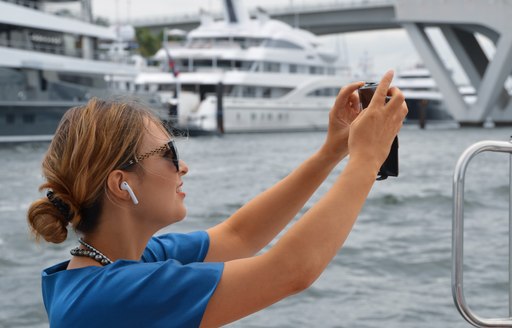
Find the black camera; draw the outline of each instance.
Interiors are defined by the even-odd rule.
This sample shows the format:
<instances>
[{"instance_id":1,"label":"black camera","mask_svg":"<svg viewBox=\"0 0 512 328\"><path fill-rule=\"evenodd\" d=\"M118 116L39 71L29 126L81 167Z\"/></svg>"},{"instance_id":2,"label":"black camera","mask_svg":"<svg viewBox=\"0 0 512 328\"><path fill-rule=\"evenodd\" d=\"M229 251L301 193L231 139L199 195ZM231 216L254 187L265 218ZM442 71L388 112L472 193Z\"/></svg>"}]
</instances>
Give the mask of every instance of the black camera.
<instances>
[{"instance_id":1,"label":"black camera","mask_svg":"<svg viewBox=\"0 0 512 328\"><path fill-rule=\"evenodd\" d=\"M383 180L390 176L397 177L399 172L398 155L398 136L395 136L388 156L381 167L379 171L377 180ZM363 109L368 107L373 96L377 88L378 83L367 82L365 85L358 89L361 107ZM389 101L389 97L386 97L386 102Z\"/></svg>"}]
</instances>

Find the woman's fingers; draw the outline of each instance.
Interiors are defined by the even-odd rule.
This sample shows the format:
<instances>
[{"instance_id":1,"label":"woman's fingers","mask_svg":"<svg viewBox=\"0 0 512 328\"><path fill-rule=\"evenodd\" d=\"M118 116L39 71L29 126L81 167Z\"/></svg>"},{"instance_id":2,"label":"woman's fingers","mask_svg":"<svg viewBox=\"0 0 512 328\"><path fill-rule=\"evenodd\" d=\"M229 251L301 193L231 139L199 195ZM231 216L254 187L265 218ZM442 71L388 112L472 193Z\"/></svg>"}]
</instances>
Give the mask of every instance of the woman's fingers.
<instances>
[{"instance_id":1,"label":"woman's fingers","mask_svg":"<svg viewBox=\"0 0 512 328\"><path fill-rule=\"evenodd\" d=\"M405 98L401 90L396 87L393 87L388 90L388 94L390 95L390 99L388 103L386 104L386 108L396 108L400 106L404 103L405 99Z\"/></svg>"},{"instance_id":2,"label":"woman's fingers","mask_svg":"<svg viewBox=\"0 0 512 328\"><path fill-rule=\"evenodd\" d=\"M390 70L385 73L380 82L373 96L369 106L367 107L374 107L375 104L379 107L385 104L386 97L394 75L394 70Z\"/></svg>"},{"instance_id":3,"label":"woman's fingers","mask_svg":"<svg viewBox=\"0 0 512 328\"><path fill-rule=\"evenodd\" d=\"M397 120L403 121L408 113L408 109L405 101L405 97L400 89L393 87L389 89L390 101L386 104L385 109L387 111L391 111L390 115L394 115Z\"/></svg>"}]
</instances>

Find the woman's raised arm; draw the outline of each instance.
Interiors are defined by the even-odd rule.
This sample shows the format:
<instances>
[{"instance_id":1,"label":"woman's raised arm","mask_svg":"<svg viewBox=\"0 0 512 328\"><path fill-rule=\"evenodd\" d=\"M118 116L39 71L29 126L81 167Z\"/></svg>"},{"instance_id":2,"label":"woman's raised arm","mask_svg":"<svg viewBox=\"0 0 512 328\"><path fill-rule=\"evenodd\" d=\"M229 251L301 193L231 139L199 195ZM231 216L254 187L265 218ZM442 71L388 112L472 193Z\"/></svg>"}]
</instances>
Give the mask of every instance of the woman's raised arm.
<instances>
[{"instance_id":1,"label":"woman's raised arm","mask_svg":"<svg viewBox=\"0 0 512 328\"><path fill-rule=\"evenodd\" d=\"M251 256L255 254L265 246L290 222L333 169L348 153L348 137L350 124L359 113L359 102L356 91L363 83L357 82L348 85L341 90L329 115L329 126L326 140L321 149L311 156L289 175L272 187L262 193L242 207L229 218L220 224L208 230L210 237L210 247L206 261L226 261Z\"/></svg>"}]
</instances>

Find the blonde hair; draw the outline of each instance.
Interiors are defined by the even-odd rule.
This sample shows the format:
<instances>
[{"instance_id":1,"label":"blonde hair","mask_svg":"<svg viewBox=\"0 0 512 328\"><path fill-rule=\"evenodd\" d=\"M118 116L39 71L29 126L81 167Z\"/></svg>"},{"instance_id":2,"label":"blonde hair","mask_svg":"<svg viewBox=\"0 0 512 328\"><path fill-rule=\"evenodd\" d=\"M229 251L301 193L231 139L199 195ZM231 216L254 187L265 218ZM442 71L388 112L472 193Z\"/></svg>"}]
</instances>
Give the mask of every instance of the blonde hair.
<instances>
[{"instance_id":1,"label":"blonde hair","mask_svg":"<svg viewBox=\"0 0 512 328\"><path fill-rule=\"evenodd\" d=\"M123 164L136 155L148 123L153 122L164 128L161 121L155 116L149 108L135 101L126 102L101 100L93 97L86 105L70 109L64 114L42 163L42 171L46 181L39 187L39 191L50 190L53 194L33 202L28 211L28 221L37 241L42 236L47 242L62 243L67 237L69 223L77 230L83 232L91 232L97 225L97 220L101 211L106 182L109 173Z\"/></svg>"}]
</instances>

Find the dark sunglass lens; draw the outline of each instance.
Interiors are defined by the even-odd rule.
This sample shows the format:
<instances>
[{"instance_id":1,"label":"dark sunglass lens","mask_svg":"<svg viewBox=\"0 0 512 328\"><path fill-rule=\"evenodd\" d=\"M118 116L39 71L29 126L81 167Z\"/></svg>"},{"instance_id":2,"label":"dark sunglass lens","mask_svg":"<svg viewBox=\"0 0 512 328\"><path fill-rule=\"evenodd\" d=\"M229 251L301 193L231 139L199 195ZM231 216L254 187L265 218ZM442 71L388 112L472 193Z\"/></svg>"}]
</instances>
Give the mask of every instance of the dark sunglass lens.
<instances>
[{"instance_id":1,"label":"dark sunglass lens","mask_svg":"<svg viewBox=\"0 0 512 328\"><path fill-rule=\"evenodd\" d=\"M168 145L169 145L169 152L171 157L172 155L172 158L170 158L178 171L179 171L179 158L177 149L173 141L171 140Z\"/></svg>"}]
</instances>

